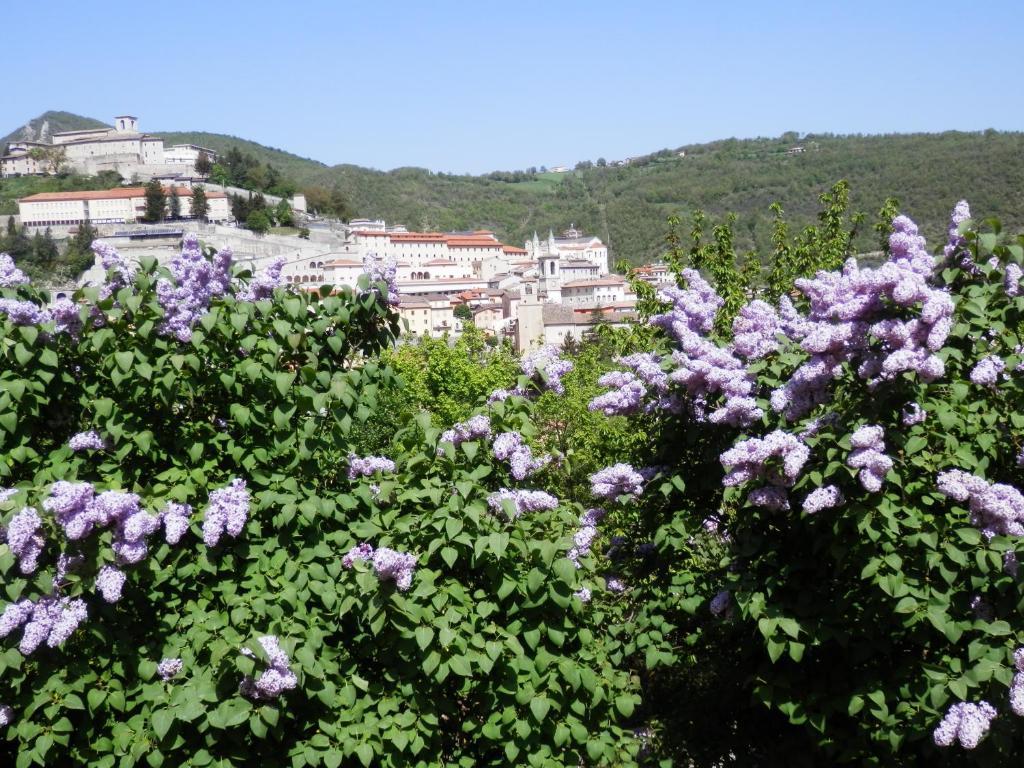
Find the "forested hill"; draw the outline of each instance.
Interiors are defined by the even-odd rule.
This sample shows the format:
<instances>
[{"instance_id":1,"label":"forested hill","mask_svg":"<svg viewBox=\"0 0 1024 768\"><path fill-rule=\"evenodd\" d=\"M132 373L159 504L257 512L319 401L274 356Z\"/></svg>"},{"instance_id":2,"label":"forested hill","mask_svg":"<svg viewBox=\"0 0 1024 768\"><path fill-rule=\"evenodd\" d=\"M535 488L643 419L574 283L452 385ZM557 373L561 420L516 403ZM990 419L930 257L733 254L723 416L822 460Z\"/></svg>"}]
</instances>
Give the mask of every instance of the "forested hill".
<instances>
[{"instance_id":1,"label":"forested hill","mask_svg":"<svg viewBox=\"0 0 1024 768\"><path fill-rule=\"evenodd\" d=\"M6 136L0 139L0 150L9 142L16 141L34 141L39 140L41 136L51 136L55 133L76 130L85 130L94 128L111 127L101 121L67 112L55 111L48 111L17 128Z\"/></svg>"},{"instance_id":2,"label":"forested hill","mask_svg":"<svg viewBox=\"0 0 1024 768\"><path fill-rule=\"evenodd\" d=\"M840 178L851 182L853 209L873 214L888 195L899 198L902 210L920 222L931 239L942 237L950 208L961 197L1013 227L1024 228L1024 132L995 132L850 136L789 134L773 139L727 140L662 150L617 166L584 162L574 171L565 174L506 172L477 176L442 174L419 168L401 168L384 172L347 164L332 166L240 138L213 133L153 131L168 143L195 143L224 153L233 147L274 168L301 188L339 189L348 200L351 216L381 218L417 229L492 229L507 242L520 243L535 231L562 230L572 223L607 240L615 257L640 262L658 258L667 216L701 208L716 217L735 212L737 247L767 246L771 228L770 203L780 201L794 225L810 223L818 209L817 197ZM874 243L867 226L861 246ZM786 152L800 146L802 153Z\"/></svg>"}]
</instances>

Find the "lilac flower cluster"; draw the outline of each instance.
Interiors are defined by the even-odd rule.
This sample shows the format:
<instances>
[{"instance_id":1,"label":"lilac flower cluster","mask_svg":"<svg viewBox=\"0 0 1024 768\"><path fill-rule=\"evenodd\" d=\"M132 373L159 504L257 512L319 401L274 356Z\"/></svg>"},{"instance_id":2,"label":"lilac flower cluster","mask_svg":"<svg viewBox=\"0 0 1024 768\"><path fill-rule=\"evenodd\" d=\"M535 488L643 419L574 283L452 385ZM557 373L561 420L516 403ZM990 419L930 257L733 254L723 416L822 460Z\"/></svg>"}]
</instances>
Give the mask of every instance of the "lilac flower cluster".
<instances>
[{"instance_id":1,"label":"lilac flower cluster","mask_svg":"<svg viewBox=\"0 0 1024 768\"><path fill-rule=\"evenodd\" d=\"M1020 295L1021 287L1020 283L1024 272L1018 264L1012 262L1006 265L1004 276L1004 287L1006 294L1010 297L1016 297Z\"/></svg>"},{"instance_id":2,"label":"lilac flower cluster","mask_svg":"<svg viewBox=\"0 0 1024 768\"><path fill-rule=\"evenodd\" d=\"M247 698L266 701L275 699L288 690L294 689L297 684L297 676L290 670L290 661L282 649L276 636L266 636L257 638L267 657L267 667L256 680L246 675L239 687L239 693ZM243 648L243 653L248 650Z\"/></svg>"},{"instance_id":3,"label":"lilac flower cluster","mask_svg":"<svg viewBox=\"0 0 1024 768\"><path fill-rule=\"evenodd\" d=\"M510 500L514 508L513 517L517 518L526 513L555 509L559 502L557 498L543 491L503 488L498 491L489 495L487 503L494 514L504 514L503 500Z\"/></svg>"},{"instance_id":4,"label":"lilac flower cluster","mask_svg":"<svg viewBox=\"0 0 1024 768\"><path fill-rule=\"evenodd\" d=\"M0 503L5 502L14 496L18 493L18 489L0 488Z\"/></svg>"},{"instance_id":5,"label":"lilac flower cluster","mask_svg":"<svg viewBox=\"0 0 1024 768\"><path fill-rule=\"evenodd\" d=\"M876 425L864 425L851 434L850 442L853 449L847 459L847 466L861 470L857 476L863 487L870 492L878 492L886 475L892 469L893 461L885 454L884 429Z\"/></svg>"},{"instance_id":6,"label":"lilac flower cluster","mask_svg":"<svg viewBox=\"0 0 1024 768\"><path fill-rule=\"evenodd\" d=\"M773 485L791 487L796 481L810 454L809 448L796 436L776 429L763 438L750 438L740 442L720 455L720 462L729 469L723 480L723 485L729 487L736 486L753 479L765 479ZM772 459L781 459L781 473L773 466Z\"/></svg>"},{"instance_id":7,"label":"lilac flower cluster","mask_svg":"<svg viewBox=\"0 0 1024 768\"><path fill-rule=\"evenodd\" d=\"M30 281L21 270L16 267L12 258L8 253L0 253L0 288L10 288L26 284Z\"/></svg>"},{"instance_id":8,"label":"lilac flower cluster","mask_svg":"<svg viewBox=\"0 0 1024 768\"><path fill-rule=\"evenodd\" d=\"M709 607L712 614L717 617L724 617L728 618L732 613L732 598L731 593L727 590L722 590L715 595L710 602Z\"/></svg>"},{"instance_id":9,"label":"lilac flower cluster","mask_svg":"<svg viewBox=\"0 0 1024 768\"><path fill-rule=\"evenodd\" d=\"M659 291L660 298L672 302L673 306L669 312L652 317L652 324L662 328L678 341L685 346L685 340L690 334L703 335L712 331L717 311L725 302L695 269L683 269L680 274L689 287L685 289L674 286L664 288Z\"/></svg>"},{"instance_id":10,"label":"lilac flower cluster","mask_svg":"<svg viewBox=\"0 0 1024 768\"><path fill-rule=\"evenodd\" d=\"M350 453L348 459L349 462L348 479L353 480L359 477L369 477L379 472L384 473L391 473L395 472L396 466L394 461L384 457L372 456L360 457Z\"/></svg>"},{"instance_id":11,"label":"lilac flower cluster","mask_svg":"<svg viewBox=\"0 0 1024 768\"><path fill-rule=\"evenodd\" d=\"M165 314L160 333L174 337L183 342L191 341L194 324L206 313L213 298L227 294L231 283L231 267L232 255L229 248L216 253L212 261L205 258L196 235L189 232L183 240L182 249L169 264L172 280L161 278L156 285L157 299Z\"/></svg>"},{"instance_id":12,"label":"lilac flower cluster","mask_svg":"<svg viewBox=\"0 0 1024 768\"><path fill-rule=\"evenodd\" d=\"M120 600L122 592L126 579L125 573L119 569L109 566L103 566L98 573L96 580L96 587L104 599L108 603L115 603Z\"/></svg>"},{"instance_id":13,"label":"lilac flower cluster","mask_svg":"<svg viewBox=\"0 0 1024 768\"><path fill-rule=\"evenodd\" d=\"M903 372L912 371L928 383L944 375L944 364L938 355L952 327L953 302L947 292L933 288L927 283L934 270L934 258L929 254L915 224L905 216L895 217L890 242L891 260L876 269L860 269L855 259L848 259L841 272L819 272L815 278L795 281L810 303L808 318L799 322L783 307L783 326L810 356L785 385L772 393L772 407L790 420L798 419L829 398L828 385L841 373L844 362L855 366L859 376L875 387ZM908 319L893 316L893 310L902 312L920 306L919 316Z\"/></svg>"},{"instance_id":14,"label":"lilac flower cluster","mask_svg":"<svg viewBox=\"0 0 1024 768\"><path fill-rule=\"evenodd\" d=\"M591 492L595 498L615 499L623 495L638 496L642 494L645 486L645 479L642 473L634 469L631 465L624 463L619 463L602 469L590 476Z\"/></svg>"},{"instance_id":15,"label":"lilac flower cluster","mask_svg":"<svg viewBox=\"0 0 1024 768\"><path fill-rule=\"evenodd\" d=\"M397 306L400 302L397 281L397 264L392 260L381 260L374 254L368 254L364 257L363 266L364 273L368 275L370 284L385 283L387 287L387 303L391 306Z\"/></svg>"},{"instance_id":16,"label":"lilac flower cluster","mask_svg":"<svg viewBox=\"0 0 1024 768\"><path fill-rule=\"evenodd\" d=\"M11 553L18 559L20 572L25 575L33 573L38 566L38 559L44 548L45 540L41 534L42 522L34 508L26 507L12 517L6 531L6 540Z\"/></svg>"},{"instance_id":17,"label":"lilac flower cluster","mask_svg":"<svg viewBox=\"0 0 1024 768\"><path fill-rule=\"evenodd\" d=\"M490 404L497 402L501 402L513 396L526 396L527 393L522 389L517 387L510 390L506 389L499 389L494 391L488 396L487 403Z\"/></svg>"},{"instance_id":18,"label":"lilac flower cluster","mask_svg":"<svg viewBox=\"0 0 1024 768\"><path fill-rule=\"evenodd\" d=\"M15 630L25 625L19 647L20 652L27 657L45 642L49 648L58 647L69 638L87 616L86 604L81 599L57 598L47 596L34 603L28 600L22 600L8 605L0 617L0 638L5 637Z\"/></svg>"},{"instance_id":19,"label":"lilac flower cluster","mask_svg":"<svg viewBox=\"0 0 1024 768\"><path fill-rule=\"evenodd\" d=\"M1024 716L1024 647L1015 649L1013 656L1014 657L1015 673L1010 686L1010 703L1012 711L1019 716Z\"/></svg>"},{"instance_id":20,"label":"lilac flower cluster","mask_svg":"<svg viewBox=\"0 0 1024 768\"><path fill-rule=\"evenodd\" d=\"M417 556L409 553L404 553L385 547L376 548L365 542L351 548L347 554L342 558L342 565L346 568L352 568L356 561L366 560L370 561L379 579L383 581L388 580L394 581L399 591L405 591L410 588L417 563Z\"/></svg>"},{"instance_id":21,"label":"lilac flower cluster","mask_svg":"<svg viewBox=\"0 0 1024 768\"><path fill-rule=\"evenodd\" d=\"M514 479L521 481L534 473L550 462L550 456L534 457L531 448L523 442L523 436L517 432L505 432L496 436L493 442L493 454L497 460L508 462L510 466L510 471Z\"/></svg>"},{"instance_id":22,"label":"lilac flower cluster","mask_svg":"<svg viewBox=\"0 0 1024 768\"><path fill-rule=\"evenodd\" d=\"M605 585L607 590L615 594L620 594L626 590L626 586L622 579L614 576L610 576L605 578Z\"/></svg>"},{"instance_id":23,"label":"lilac flower cluster","mask_svg":"<svg viewBox=\"0 0 1024 768\"><path fill-rule=\"evenodd\" d=\"M14 715L13 710L9 705L0 705L0 727L5 727L10 724L13 720Z\"/></svg>"},{"instance_id":24,"label":"lilac flower cluster","mask_svg":"<svg viewBox=\"0 0 1024 768\"><path fill-rule=\"evenodd\" d=\"M733 321L733 348L736 353L747 360L758 360L777 350L779 345L778 336L781 330L780 319L774 308L762 300L755 300L744 306Z\"/></svg>"},{"instance_id":25,"label":"lilac flower cluster","mask_svg":"<svg viewBox=\"0 0 1024 768\"><path fill-rule=\"evenodd\" d=\"M457 447L464 442L486 439L491 436L491 426L489 417L479 413L464 422L456 423L451 429L444 431L440 437L440 442L447 442ZM438 455L444 452L439 449Z\"/></svg>"},{"instance_id":26,"label":"lilac flower cluster","mask_svg":"<svg viewBox=\"0 0 1024 768\"><path fill-rule=\"evenodd\" d=\"M528 376L534 377L542 375L546 381L546 388L560 395L564 393L564 385L560 379L573 370L574 365L571 361L560 358L558 347L552 345L545 345L523 356L521 363L521 371Z\"/></svg>"},{"instance_id":27,"label":"lilac flower cluster","mask_svg":"<svg viewBox=\"0 0 1024 768\"><path fill-rule=\"evenodd\" d=\"M189 521L193 511L191 505L174 502L168 502L160 514L160 518L164 526L166 543L175 546L189 529Z\"/></svg>"},{"instance_id":28,"label":"lilac flower cluster","mask_svg":"<svg viewBox=\"0 0 1024 768\"><path fill-rule=\"evenodd\" d=\"M582 588L574 593L574 596L578 598L582 603L589 603L592 598L592 593L590 589L586 587L582 587Z\"/></svg>"},{"instance_id":29,"label":"lilac flower cluster","mask_svg":"<svg viewBox=\"0 0 1024 768\"><path fill-rule=\"evenodd\" d=\"M83 326L81 315L80 306L67 297L60 297L53 301L50 307L50 311L55 327L55 332L59 334L66 333L73 337L77 337Z\"/></svg>"},{"instance_id":30,"label":"lilac flower cluster","mask_svg":"<svg viewBox=\"0 0 1024 768\"><path fill-rule=\"evenodd\" d=\"M957 741L966 749L974 749L988 732L991 721L997 714L995 708L983 701L978 704L960 702L952 705L933 733L934 744L941 747L949 747Z\"/></svg>"},{"instance_id":31,"label":"lilac flower cluster","mask_svg":"<svg viewBox=\"0 0 1024 768\"><path fill-rule=\"evenodd\" d=\"M1000 376L1004 371L1006 366L1004 361L1000 358L996 356L990 355L979 361L972 370L969 376L971 382L979 386L993 387L997 384Z\"/></svg>"},{"instance_id":32,"label":"lilac flower cluster","mask_svg":"<svg viewBox=\"0 0 1024 768\"><path fill-rule=\"evenodd\" d=\"M939 473L937 480L937 488L943 495L960 502L968 502L972 523L980 529L987 539L997 535L1020 536L1024 535L1024 496L1013 486L998 483L992 484L965 471L955 469Z\"/></svg>"},{"instance_id":33,"label":"lilac flower cluster","mask_svg":"<svg viewBox=\"0 0 1024 768\"><path fill-rule=\"evenodd\" d=\"M91 249L98 260L107 277L101 289L100 294L100 299L106 299L131 283L133 278L133 271L125 260L113 246L95 239L91 245Z\"/></svg>"},{"instance_id":34,"label":"lilac flower cluster","mask_svg":"<svg viewBox=\"0 0 1024 768\"><path fill-rule=\"evenodd\" d=\"M246 487L245 481L235 478L227 487L215 490L210 493L203 524L203 542L209 547L216 547L225 532L232 537L238 537L244 528L248 518L250 503L250 494Z\"/></svg>"},{"instance_id":35,"label":"lilac flower cluster","mask_svg":"<svg viewBox=\"0 0 1024 768\"><path fill-rule=\"evenodd\" d=\"M913 426L924 422L927 417L927 412L916 402L906 404L901 412L901 423L905 426Z\"/></svg>"},{"instance_id":36,"label":"lilac flower cluster","mask_svg":"<svg viewBox=\"0 0 1024 768\"><path fill-rule=\"evenodd\" d=\"M6 298L0 298L0 314L6 315L14 324L23 326L38 325L51 321L52 317L49 312L30 301L26 301Z\"/></svg>"},{"instance_id":37,"label":"lilac flower cluster","mask_svg":"<svg viewBox=\"0 0 1024 768\"><path fill-rule=\"evenodd\" d=\"M681 403L670 391L670 381L668 375L661 367L661 357L652 353L636 353L617 359L618 363L628 367L630 371L614 371L603 375L598 381L599 386L616 388L595 398L588 405L589 410L602 412L606 415L625 415L642 411L648 412L659 411L678 412Z\"/></svg>"},{"instance_id":38,"label":"lilac flower cluster","mask_svg":"<svg viewBox=\"0 0 1024 768\"><path fill-rule=\"evenodd\" d=\"M164 658L159 663L157 667L157 671L163 681L168 681L180 674L183 668L183 662L181 658Z\"/></svg>"},{"instance_id":39,"label":"lilac flower cluster","mask_svg":"<svg viewBox=\"0 0 1024 768\"><path fill-rule=\"evenodd\" d=\"M575 533L573 539L574 546L569 550L567 557L577 568L581 567L580 558L590 554L592 544L598 534L598 525L605 516L605 510L598 508L587 509L579 518L580 526Z\"/></svg>"},{"instance_id":40,"label":"lilac flower cluster","mask_svg":"<svg viewBox=\"0 0 1024 768\"><path fill-rule=\"evenodd\" d=\"M824 509L832 508L842 505L845 500L842 493L836 486L828 485L816 489L809 494L804 501L803 506L803 510L808 514L814 514Z\"/></svg>"},{"instance_id":41,"label":"lilac flower cluster","mask_svg":"<svg viewBox=\"0 0 1024 768\"><path fill-rule=\"evenodd\" d=\"M951 262L958 253L962 255L961 266L968 267L974 266L969 253L966 252L966 239L957 232L959 225L972 217L967 201L961 200L955 205L950 218L947 243L944 247L944 257Z\"/></svg>"},{"instance_id":42,"label":"lilac flower cluster","mask_svg":"<svg viewBox=\"0 0 1024 768\"><path fill-rule=\"evenodd\" d=\"M281 256L272 260L265 270L256 274L244 288L236 293L237 298L244 301L256 301L271 298L275 289L283 285L282 270L286 261L285 257Z\"/></svg>"},{"instance_id":43,"label":"lilac flower cluster","mask_svg":"<svg viewBox=\"0 0 1024 768\"><path fill-rule=\"evenodd\" d=\"M94 430L89 430L84 432L78 433L71 437L68 444L72 451L95 450L102 450L106 448L105 440Z\"/></svg>"}]
</instances>

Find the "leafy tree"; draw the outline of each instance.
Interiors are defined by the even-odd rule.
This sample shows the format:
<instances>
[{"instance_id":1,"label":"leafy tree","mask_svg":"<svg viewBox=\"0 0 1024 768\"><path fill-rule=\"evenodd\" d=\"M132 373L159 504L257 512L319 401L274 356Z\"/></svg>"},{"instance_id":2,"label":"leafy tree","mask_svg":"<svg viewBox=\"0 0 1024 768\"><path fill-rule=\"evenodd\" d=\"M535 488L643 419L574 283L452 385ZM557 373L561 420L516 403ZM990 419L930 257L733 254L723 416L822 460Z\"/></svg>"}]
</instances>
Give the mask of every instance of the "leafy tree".
<instances>
[{"instance_id":1,"label":"leafy tree","mask_svg":"<svg viewBox=\"0 0 1024 768\"><path fill-rule=\"evenodd\" d=\"M87 220L78 226L76 231L69 241L65 255L65 261L72 276L76 276L90 267L95 259L91 246L93 241L99 234L97 229Z\"/></svg>"},{"instance_id":2,"label":"leafy tree","mask_svg":"<svg viewBox=\"0 0 1024 768\"><path fill-rule=\"evenodd\" d=\"M205 189L202 185L197 185L192 188L191 207L191 215L198 221L205 222L209 213L209 202L206 194Z\"/></svg>"},{"instance_id":3,"label":"leafy tree","mask_svg":"<svg viewBox=\"0 0 1024 768\"><path fill-rule=\"evenodd\" d=\"M466 303L460 303L453 309L453 316L465 322L473 322L473 315L472 308Z\"/></svg>"},{"instance_id":4,"label":"leafy tree","mask_svg":"<svg viewBox=\"0 0 1024 768\"><path fill-rule=\"evenodd\" d=\"M274 210L274 216L279 226L286 227L294 226L294 215L290 204L287 199L282 198Z\"/></svg>"},{"instance_id":5,"label":"leafy tree","mask_svg":"<svg viewBox=\"0 0 1024 768\"><path fill-rule=\"evenodd\" d=\"M66 146L60 145L51 145L53 146L34 147L28 151L29 157L35 160L43 166L44 172L55 175L60 173L66 168L68 163Z\"/></svg>"},{"instance_id":6,"label":"leafy tree","mask_svg":"<svg viewBox=\"0 0 1024 768\"><path fill-rule=\"evenodd\" d=\"M153 223L162 221L166 217L167 197L159 180L153 179L145 186L145 211L143 215L142 220L146 222Z\"/></svg>"},{"instance_id":7,"label":"leafy tree","mask_svg":"<svg viewBox=\"0 0 1024 768\"><path fill-rule=\"evenodd\" d=\"M195 172L202 177L208 177L212 172L214 165L208 152L199 151L195 166Z\"/></svg>"},{"instance_id":8,"label":"leafy tree","mask_svg":"<svg viewBox=\"0 0 1024 768\"><path fill-rule=\"evenodd\" d=\"M221 186L228 186L231 182L229 174L226 168L219 163L215 163L211 169L210 174L210 180L214 183Z\"/></svg>"},{"instance_id":9,"label":"leafy tree","mask_svg":"<svg viewBox=\"0 0 1024 768\"><path fill-rule=\"evenodd\" d=\"M168 206L169 218L172 220L177 220L181 218L181 203L177 187L172 186L168 200Z\"/></svg>"},{"instance_id":10,"label":"leafy tree","mask_svg":"<svg viewBox=\"0 0 1024 768\"><path fill-rule=\"evenodd\" d=\"M246 227L252 231L261 235L267 233L271 227L271 221L267 214L261 209L250 212L245 221Z\"/></svg>"}]
</instances>

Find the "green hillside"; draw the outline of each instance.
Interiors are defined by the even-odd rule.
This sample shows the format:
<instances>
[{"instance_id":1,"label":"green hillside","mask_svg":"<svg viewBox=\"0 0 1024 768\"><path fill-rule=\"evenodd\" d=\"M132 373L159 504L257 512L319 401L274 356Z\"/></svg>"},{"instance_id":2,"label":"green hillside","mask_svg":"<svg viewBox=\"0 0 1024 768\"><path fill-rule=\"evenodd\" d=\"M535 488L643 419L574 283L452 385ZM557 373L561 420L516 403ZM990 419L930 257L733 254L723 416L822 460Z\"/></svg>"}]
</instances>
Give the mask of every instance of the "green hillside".
<instances>
[{"instance_id":1,"label":"green hillside","mask_svg":"<svg viewBox=\"0 0 1024 768\"><path fill-rule=\"evenodd\" d=\"M607 240L615 257L637 262L658 258L667 216L702 208L716 217L735 211L738 248L767 245L771 227L770 202L780 201L794 225L810 224L817 210L817 197L839 179L850 180L853 208L873 214L888 196L897 196L904 211L921 222L930 238L942 237L949 209L959 198L966 198L978 209L1000 217L1008 227L1024 227L1024 132L990 132L861 136L815 135L741 140L731 139L658 151L621 167L589 167L564 174L517 175L514 182L486 176L438 174L422 168L402 168L384 172L347 164L328 167L322 163L236 137L213 133L154 131L169 144L194 143L225 153L233 147L276 169L299 186L342 190L355 216L381 218L417 229L492 229L507 242L520 243L536 231L562 230L572 223ZM99 123L65 113L50 112L41 117L61 126ZM874 241L866 227L862 243L866 248ZM805 148L800 154L787 154L795 145Z\"/></svg>"},{"instance_id":2,"label":"green hillside","mask_svg":"<svg viewBox=\"0 0 1024 768\"><path fill-rule=\"evenodd\" d=\"M47 135L64 131L93 129L111 126L101 121L67 112L59 111L48 111L16 129L0 140L0 148L12 141L31 141L38 140L43 132L44 126Z\"/></svg>"}]
</instances>

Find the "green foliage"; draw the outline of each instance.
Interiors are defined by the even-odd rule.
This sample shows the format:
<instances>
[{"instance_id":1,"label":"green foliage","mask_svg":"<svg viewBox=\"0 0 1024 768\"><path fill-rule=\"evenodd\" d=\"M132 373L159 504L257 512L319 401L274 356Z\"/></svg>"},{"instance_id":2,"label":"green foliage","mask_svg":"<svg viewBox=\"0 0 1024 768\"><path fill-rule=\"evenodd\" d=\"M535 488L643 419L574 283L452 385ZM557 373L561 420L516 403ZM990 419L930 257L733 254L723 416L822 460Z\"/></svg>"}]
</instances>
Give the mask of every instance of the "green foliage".
<instances>
[{"instance_id":1,"label":"green foliage","mask_svg":"<svg viewBox=\"0 0 1024 768\"><path fill-rule=\"evenodd\" d=\"M159 180L154 179L145 185L145 210L141 220L152 223L163 221L167 212L167 197Z\"/></svg>"},{"instance_id":2,"label":"green foliage","mask_svg":"<svg viewBox=\"0 0 1024 768\"><path fill-rule=\"evenodd\" d=\"M195 185L192 190L191 205L191 214L197 221L205 221L209 213L209 203L204 186L200 185Z\"/></svg>"},{"instance_id":3,"label":"green foliage","mask_svg":"<svg viewBox=\"0 0 1024 768\"><path fill-rule=\"evenodd\" d=\"M271 220L263 210L256 210L249 213L245 220L245 226L252 231L258 234L266 234L269 230L271 226Z\"/></svg>"}]
</instances>

